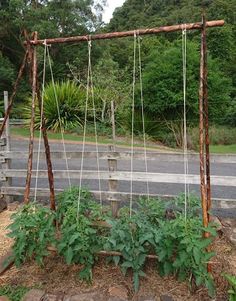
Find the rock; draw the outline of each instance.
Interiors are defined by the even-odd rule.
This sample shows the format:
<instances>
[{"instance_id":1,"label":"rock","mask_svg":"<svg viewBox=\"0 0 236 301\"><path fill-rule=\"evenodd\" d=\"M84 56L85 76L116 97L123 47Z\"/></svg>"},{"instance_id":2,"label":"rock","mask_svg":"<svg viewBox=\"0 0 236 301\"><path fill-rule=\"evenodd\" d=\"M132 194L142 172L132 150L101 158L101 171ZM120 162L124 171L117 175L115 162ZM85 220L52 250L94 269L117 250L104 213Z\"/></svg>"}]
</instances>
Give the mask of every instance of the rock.
<instances>
[{"instance_id":1,"label":"rock","mask_svg":"<svg viewBox=\"0 0 236 301\"><path fill-rule=\"evenodd\" d=\"M104 301L106 298L102 295L99 293L85 293L83 294L79 294L72 296L68 299L68 296L67 299L69 301ZM64 299L65 301L65 298Z\"/></svg>"},{"instance_id":2,"label":"rock","mask_svg":"<svg viewBox=\"0 0 236 301\"><path fill-rule=\"evenodd\" d=\"M46 296L45 294L41 300L42 301L63 301L64 299L64 295L58 295L46 294Z\"/></svg>"},{"instance_id":3,"label":"rock","mask_svg":"<svg viewBox=\"0 0 236 301\"><path fill-rule=\"evenodd\" d=\"M224 226L222 230L227 239L235 246L236 246L236 220L234 219L224 219L222 223L223 225Z\"/></svg>"},{"instance_id":4,"label":"rock","mask_svg":"<svg viewBox=\"0 0 236 301\"><path fill-rule=\"evenodd\" d=\"M155 296L151 295L149 296L140 296L138 297L138 301L155 301L155 299L156 301Z\"/></svg>"},{"instance_id":5,"label":"rock","mask_svg":"<svg viewBox=\"0 0 236 301\"><path fill-rule=\"evenodd\" d=\"M23 296L22 301L42 301L45 294L45 291L37 289L32 289L29 291Z\"/></svg>"},{"instance_id":6,"label":"rock","mask_svg":"<svg viewBox=\"0 0 236 301\"><path fill-rule=\"evenodd\" d=\"M210 216L210 222L214 224L216 226L216 230L218 231L222 231L223 227L221 222L217 216Z\"/></svg>"},{"instance_id":7,"label":"rock","mask_svg":"<svg viewBox=\"0 0 236 301\"><path fill-rule=\"evenodd\" d=\"M122 286L113 286L115 287L110 287L108 291L109 292L109 296L111 297L115 297L119 299L120 300L127 300L128 298L128 292L126 288Z\"/></svg>"},{"instance_id":8,"label":"rock","mask_svg":"<svg viewBox=\"0 0 236 301\"><path fill-rule=\"evenodd\" d=\"M165 295L161 295L160 297L160 301L174 301L174 300L171 296Z\"/></svg>"},{"instance_id":9,"label":"rock","mask_svg":"<svg viewBox=\"0 0 236 301\"><path fill-rule=\"evenodd\" d=\"M7 209L7 203L2 197L0 200L0 213Z\"/></svg>"},{"instance_id":10,"label":"rock","mask_svg":"<svg viewBox=\"0 0 236 301\"><path fill-rule=\"evenodd\" d=\"M11 211L15 211L22 205L18 202L12 202L8 204L8 210Z\"/></svg>"},{"instance_id":11,"label":"rock","mask_svg":"<svg viewBox=\"0 0 236 301\"><path fill-rule=\"evenodd\" d=\"M122 299L118 297L111 297L107 300L110 301L129 301L126 299Z\"/></svg>"},{"instance_id":12,"label":"rock","mask_svg":"<svg viewBox=\"0 0 236 301\"><path fill-rule=\"evenodd\" d=\"M0 276L14 264L14 259L12 250L9 250L4 256L0 257Z\"/></svg>"},{"instance_id":13,"label":"rock","mask_svg":"<svg viewBox=\"0 0 236 301\"><path fill-rule=\"evenodd\" d=\"M6 296L0 296L0 301L10 301L10 299Z\"/></svg>"}]
</instances>

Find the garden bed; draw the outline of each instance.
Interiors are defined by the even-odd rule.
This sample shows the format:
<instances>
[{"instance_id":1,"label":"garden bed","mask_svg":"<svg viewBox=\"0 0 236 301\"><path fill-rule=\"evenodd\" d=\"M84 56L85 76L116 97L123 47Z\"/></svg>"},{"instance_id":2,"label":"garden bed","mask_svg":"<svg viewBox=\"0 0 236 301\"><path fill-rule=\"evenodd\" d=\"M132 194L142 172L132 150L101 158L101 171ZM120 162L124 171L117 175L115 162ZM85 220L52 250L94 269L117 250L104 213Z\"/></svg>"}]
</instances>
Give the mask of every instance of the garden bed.
<instances>
[{"instance_id":1,"label":"garden bed","mask_svg":"<svg viewBox=\"0 0 236 301\"><path fill-rule=\"evenodd\" d=\"M212 300L209 296L206 288L192 286L192 292L190 293L188 281L180 282L176 280L176 276L169 276L161 277L157 272L157 264L156 259L148 259L142 269L145 274L140 278L139 289L135 294L133 274L129 268L125 277L122 271L122 266L117 266L112 263L107 262L107 257L99 255L92 269L93 275L89 284L81 280L78 275L84 267L84 265L70 262L70 265L65 263L63 256L59 256L56 252L52 252L50 255L45 257L43 262L43 266L38 265L32 260L28 260L19 267L13 267L0 278L0 286L8 285L13 286L39 287L51 293L59 293L74 294L91 291L98 291L102 293L107 293L111 287L120 286L127 290L130 300L133 296L142 295L154 296L158 297L163 294L173 296L174 300ZM236 258L236 252L224 236L215 239L211 248L216 252L216 256L212 257L211 260L216 288L216 292L217 300L227 300L227 283L221 275L222 272L235 274ZM10 222L11 212L6 211L0 215L1 221L1 242L6 241L0 247L0 254L4 254L12 244L11 240L6 237L7 232L6 227Z\"/></svg>"}]
</instances>

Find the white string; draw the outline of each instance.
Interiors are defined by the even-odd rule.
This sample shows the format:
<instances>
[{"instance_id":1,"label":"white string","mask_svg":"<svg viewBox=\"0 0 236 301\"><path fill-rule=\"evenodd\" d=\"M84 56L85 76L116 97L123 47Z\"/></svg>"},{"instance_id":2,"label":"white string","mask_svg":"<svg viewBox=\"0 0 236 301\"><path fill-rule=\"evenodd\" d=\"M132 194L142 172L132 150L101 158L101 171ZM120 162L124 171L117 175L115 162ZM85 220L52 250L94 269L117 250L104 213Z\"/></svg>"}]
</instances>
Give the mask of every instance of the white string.
<instances>
[{"instance_id":1,"label":"white string","mask_svg":"<svg viewBox=\"0 0 236 301\"><path fill-rule=\"evenodd\" d=\"M146 144L145 125L144 106L143 88L142 75L142 70L141 51L141 45L140 41L141 39L139 35L138 36L138 45L139 63L139 69L140 87L140 91L141 109L142 118L143 134L143 138L144 152L145 170L147 179L146 183L147 195L149 201L150 195L149 187L148 174L148 168L147 153Z\"/></svg>"},{"instance_id":2,"label":"white string","mask_svg":"<svg viewBox=\"0 0 236 301\"><path fill-rule=\"evenodd\" d=\"M87 79L86 98L85 108L84 123L83 139L82 148L81 160L80 171L79 190L78 200L77 207L77 219L78 221L80 208L81 196L82 176L83 172L84 158L85 147L86 137L87 119L88 104L89 96L90 72L90 59L89 57L88 62ZM88 41L88 56L90 56L90 47L91 41Z\"/></svg>"},{"instance_id":3,"label":"white string","mask_svg":"<svg viewBox=\"0 0 236 301\"><path fill-rule=\"evenodd\" d=\"M189 198L189 184L187 183L189 171L188 164L188 154L187 137L187 133L186 106L186 73L187 53L187 43L186 32L187 34L186 28L186 24L182 29L182 51L183 71L183 91L184 111L183 113L184 117L184 124L183 142L184 162L184 167L185 187L185 206L184 210L185 216L185 220L187 217L187 202Z\"/></svg>"},{"instance_id":4,"label":"white string","mask_svg":"<svg viewBox=\"0 0 236 301\"><path fill-rule=\"evenodd\" d=\"M132 113L131 138L131 150L130 177L130 217L132 216L133 198L133 166L134 148L134 112L135 96L135 92L136 74L136 33L134 30L134 46L133 57L134 63L133 68L133 72L132 95Z\"/></svg>"},{"instance_id":5,"label":"white string","mask_svg":"<svg viewBox=\"0 0 236 301\"><path fill-rule=\"evenodd\" d=\"M38 149L37 158L36 171L35 188L34 197L34 201L36 201L37 197L38 182L39 168L40 155L41 147L42 131L43 119L44 101L45 83L46 65L46 58L47 52L46 43L44 42L45 47L44 50L44 56L43 71L42 90L41 98L40 119L40 129L39 136Z\"/></svg>"},{"instance_id":6,"label":"white string","mask_svg":"<svg viewBox=\"0 0 236 301\"><path fill-rule=\"evenodd\" d=\"M100 203L102 206L102 196L101 187L100 168L99 157L98 140L97 129L96 116L95 99L94 95L93 78L92 74L91 57L91 46L92 48L91 39L88 44L89 60L90 79L91 87L91 91L93 110L94 123L95 141L96 155L97 171L98 177L99 195Z\"/></svg>"},{"instance_id":7,"label":"white string","mask_svg":"<svg viewBox=\"0 0 236 301\"><path fill-rule=\"evenodd\" d=\"M55 98L57 107L58 116L61 133L62 140L63 150L65 157L66 169L67 171L69 186L71 190L71 181L70 177L68 161L65 144L64 133L64 129L62 125L60 111L57 94L55 86L54 76L53 73L51 61L49 50L49 49L48 45L46 45L48 56L48 60L50 69L51 77L53 88Z\"/></svg>"}]
</instances>

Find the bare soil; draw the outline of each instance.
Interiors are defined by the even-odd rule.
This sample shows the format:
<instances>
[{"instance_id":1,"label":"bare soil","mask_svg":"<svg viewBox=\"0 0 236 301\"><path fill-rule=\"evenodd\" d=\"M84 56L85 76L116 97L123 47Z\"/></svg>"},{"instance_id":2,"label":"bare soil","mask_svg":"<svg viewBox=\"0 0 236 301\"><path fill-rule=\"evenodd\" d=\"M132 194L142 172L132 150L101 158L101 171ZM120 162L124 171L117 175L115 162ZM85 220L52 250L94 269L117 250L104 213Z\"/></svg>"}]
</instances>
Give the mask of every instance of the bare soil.
<instances>
[{"instance_id":1,"label":"bare soil","mask_svg":"<svg viewBox=\"0 0 236 301\"><path fill-rule=\"evenodd\" d=\"M130 300L134 300L137 296L134 294L131 274L124 276L119 268L107 263L105 258L101 257L98 261L94 268L92 284L87 284L79 280L78 276L81 266L77 265L73 265L69 266L64 263L63 259L52 253L45 261L45 266L42 268L31 262L25 264L20 268L13 267L0 277L0 285L17 285L41 288L51 293L60 293L73 294L85 292L98 291L103 293L107 293L110 287L119 285L127 289L129 294ZM203 288L199 289L194 292L190 292L187 282L180 283L172 277L167 277L163 278L158 275L156 265L154 260L150 260L145 267L146 277L141 280L140 286L139 295L151 295L156 297L157 301L162 294L172 296L175 301L195 301L193 300L205 301L212 300L208 297L207 290ZM214 300L222 301L227 300L227 291L228 287L227 283L221 275L222 271L236 275L236 249L223 236L216 239L212 247L215 251L217 255L212 260L213 275L215 280L217 292L217 296ZM11 239L6 237L7 231L6 227L10 224L10 217L12 212L6 211L0 214L0 256L4 255L9 249L12 243Z\"/></svg>"}]
</instances>

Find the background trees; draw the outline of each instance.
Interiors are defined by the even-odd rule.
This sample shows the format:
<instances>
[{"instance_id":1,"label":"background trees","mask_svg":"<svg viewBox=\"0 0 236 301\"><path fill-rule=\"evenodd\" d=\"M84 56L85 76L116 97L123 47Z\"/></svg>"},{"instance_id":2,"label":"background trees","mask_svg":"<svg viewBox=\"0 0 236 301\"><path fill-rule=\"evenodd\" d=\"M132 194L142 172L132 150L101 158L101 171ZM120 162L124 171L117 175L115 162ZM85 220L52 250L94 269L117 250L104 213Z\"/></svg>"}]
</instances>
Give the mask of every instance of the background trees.
<instances>
[{"instance_id":1,"label":"background trees","mask_svg":"<svg viewBox=\"0 0 236 301\"><path fill-rule=\"evenodd\" d=\"M24 51L22 33L25 28L29 32L38 30L40 38L77 35L86 34L98 31L114 31L181 23L194 22L201 20L202 7L206 10L208 19L225 19L226 24L223 28L208 29L209 83L209 95L211 124L217 125L235 126L236 80L236 30L235 26L236 12L236 5L235 0L207 0L203 1L187 0L126 0L123 6L115 10L113 17L108 26L101 23L101 14L105 1L81 0L36 0L32 1L14 0L0 1L0 90L6 89L10 91ZM173 129L177 130L180 137L183 107L182 94L182 77L181 32L142 38L142 57L145 111L147 123L146 128L150 135L163 141L170 135L170 140L174 140ZM92 42L92 58L96 104L98 109L97 118L99 122L109 121L110 111L110 101L114 99L116 106L116 115L119 126L129 129L130 117L130 107L132 90L133 48L133 38L108 41ZM88 55L86 43L78 45L53 45L50 49L53 65L54 79L60 81L74 78L73 71L80 83L86 85L87 63ZM187 109L189 126L194 126L198 119L197 107L199 72L199 55L200 41L199 32L188 32L187 37L188 48L187 59ZM22 85L16 102L20 104L26 100L30 92L26 78ZM138 101L138 89L137 85L135 114L136 124L136 133L140 132L140 105ZM39 61L42 65L42 48L39 52ZM49 75L46 81L50 81Z\"/></svg>"}]
</instances>

